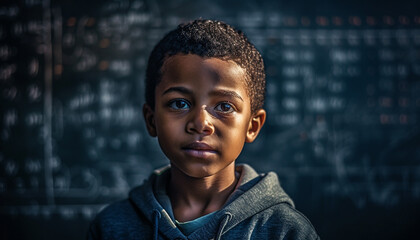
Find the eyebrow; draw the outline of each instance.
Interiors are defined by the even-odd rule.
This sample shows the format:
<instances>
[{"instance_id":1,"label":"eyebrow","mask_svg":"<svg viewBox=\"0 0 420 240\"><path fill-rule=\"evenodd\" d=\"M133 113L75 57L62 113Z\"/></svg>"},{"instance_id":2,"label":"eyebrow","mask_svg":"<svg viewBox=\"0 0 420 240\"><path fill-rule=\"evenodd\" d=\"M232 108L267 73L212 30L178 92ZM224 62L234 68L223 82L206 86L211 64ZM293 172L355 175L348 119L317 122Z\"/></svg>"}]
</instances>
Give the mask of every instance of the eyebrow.
<instances>
[{"instance_id":1,"label":"eyebrow","mask_svg":"<svg viewBox=\"0 0 420 240\"><path fill-rule=\"evenodd\" d=\"M244 101L242 97L237 93L235 91L225 90L218 90L211 92L211 95L220 96L227 96L236 98L242 101Z\"/></svg>"},{"instance_id":2,"label":"eyebrow","mask_svg":"<svg viewBox=\"0 0 420 240\"><path fill-rule=\"evenodd\" d=\"M224 96L233 97L238 99L242 101L244 101L242 97L237 93L235 91L225 90L218 90L210 92L210 95L217 96ZM164 91L162 95L169 94L167 93L174 92L178 92L183 94L192 95L193 95L193 93L190 89L183 87L171 87Z\"/></svg>"},{"instance_id":3,"label":"eyebrow","mask_svg":"<svg viewBox=\"0 0 420 240\"><path fill-rule=\"evenodd\" d=\"M162 95L164 95L171 92L179 92L185 94L192 95L192 91L184 87L172 87L164 91Z\"/></svg>"}]
</instances>

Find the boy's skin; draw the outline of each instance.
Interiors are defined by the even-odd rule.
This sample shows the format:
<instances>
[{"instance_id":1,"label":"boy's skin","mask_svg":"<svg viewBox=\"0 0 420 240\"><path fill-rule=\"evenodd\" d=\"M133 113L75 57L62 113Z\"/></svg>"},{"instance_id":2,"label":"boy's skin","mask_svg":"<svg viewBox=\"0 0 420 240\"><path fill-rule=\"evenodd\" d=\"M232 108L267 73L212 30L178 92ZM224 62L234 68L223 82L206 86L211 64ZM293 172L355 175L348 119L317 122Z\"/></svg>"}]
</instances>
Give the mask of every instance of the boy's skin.
<instances>
[{"instance_id":1,"label":"boy's skin","mask_svg":"<svg viewBox=\"0 0 420 240\"><path fill-rule=\"evenodd\" d=\"M149 135L157 137L161 148L171 163L170 181L167 189L171 202L175 219L182 222L189 221L218 210L222 207L233 191L238 181L238 177L235 173L235 161L241 152L245 142L253 142L259 133L266 119L266 113L263 108L251 113L251 102L245 81L246 71L232 60L227 61L216 58L203 58L197 55L189 54L177 54L166 59L162 67L162 77L155 89L155 105L154 109L145 103L143 111Z\"/></svg>"}]
</instances>

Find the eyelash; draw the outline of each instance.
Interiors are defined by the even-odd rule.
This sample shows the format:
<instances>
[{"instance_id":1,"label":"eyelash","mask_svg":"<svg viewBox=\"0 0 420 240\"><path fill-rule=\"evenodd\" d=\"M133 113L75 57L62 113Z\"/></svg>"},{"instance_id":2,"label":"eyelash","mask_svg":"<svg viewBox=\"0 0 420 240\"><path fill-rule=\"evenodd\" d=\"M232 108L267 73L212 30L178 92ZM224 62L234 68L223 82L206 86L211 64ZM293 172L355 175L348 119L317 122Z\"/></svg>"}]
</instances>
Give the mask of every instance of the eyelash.
<instances>
[{"instance_id":1,"label":"eyelash","mask_svg":"<svg viewBox=\"0 0 420 240\"><path fill-rule=\"evenodd\" d=\"M191 105L188 100L182 99L173 99L168 103L168 107L175 110L185 110L190 108L191 106ZM216 105L215 110L216 111L223 114L231 113L235 111L236 111L236 109L233 104L232 104L229 102L221 102ZM227 104L230 108L230 110L226 111L221 110L223 109L218 109L224 104ZM176 106L177 103L182 103L180 102L184 103L187 108L184 108Z\"/></svg>"},{"instance_id":2,"label":"eyelash","mask_svg":"<svg viewBox=\"0 0 420 240\"><path fill-rule=\"evenodd\" d=\"M231 103L227 102L222 102L216 105L216 112L217 111L223 113L231 113L237 110L235 108ZM227 111L219 110L217 109L220 105L220 108L223 104L227 104L230 108L231 109Z\"/></svg>"},{"instance_id":3,"label":"eyelash","mask_svg":"<svg viewBox=\"0 0 420 240\"><path fill-rule=\"evenodd\" d=\"M170 109L178 110L182 110L186 108L179 108L175 106L177 105L174 105L174 104L182 102L184 102L189 109L191 105L187 100L183 99L175 99L171 100L168 104L168 107L172 108Z\"/></svg>"}]
</instances>

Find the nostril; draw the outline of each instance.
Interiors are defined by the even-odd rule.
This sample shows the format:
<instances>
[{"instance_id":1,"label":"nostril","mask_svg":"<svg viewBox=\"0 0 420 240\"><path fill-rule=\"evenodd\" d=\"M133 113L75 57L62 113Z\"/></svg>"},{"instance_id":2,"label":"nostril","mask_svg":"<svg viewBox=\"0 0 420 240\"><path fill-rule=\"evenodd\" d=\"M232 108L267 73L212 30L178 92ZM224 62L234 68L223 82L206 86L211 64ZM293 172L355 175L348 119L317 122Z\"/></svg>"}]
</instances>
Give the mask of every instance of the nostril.
<instances>
[{"instance_id":1,"label":"nostril","mask_svg":"<svg viewBox=\"0 0 420 240\"><path fill-rule=\"evenodd\" d=\"M193 133L204 134L212 134L214 131L214 127L211 121L211 117L210 115L205 108L206 107L204 107L199 109L195 112L196 113L192 112L191 119L188 121L187 126L187 132Z\"/></svg>"},{"instance_id":2,"label":"nostril","mask_svg":"<svg viewBox=\"0 0 420 240\"><path fill-rule=\"evenodd\" d=\"M208 121L200 122L194 121L192 121L188 123L187 130L190 132L195 132L201 134L203 133L210 134L214 132L214 128L212 124Z\"/></svg>"}]
</instances>

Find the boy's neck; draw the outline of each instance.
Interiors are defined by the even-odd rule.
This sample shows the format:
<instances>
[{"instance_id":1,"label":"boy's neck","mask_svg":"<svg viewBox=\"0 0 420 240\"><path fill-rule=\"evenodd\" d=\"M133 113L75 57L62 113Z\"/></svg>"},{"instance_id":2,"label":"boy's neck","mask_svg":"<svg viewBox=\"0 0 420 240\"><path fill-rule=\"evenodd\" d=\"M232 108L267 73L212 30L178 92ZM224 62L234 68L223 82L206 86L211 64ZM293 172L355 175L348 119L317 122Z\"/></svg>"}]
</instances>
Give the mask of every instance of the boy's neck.
<instances>
[{"instance_id":1,"label":"boy's neck","mask_svg":"<svg viewBox=\"0 0 420 240\"><path fill-rule=\"evenodd\" d=\"M234 190L239 178L235 173L235 165L233 161L231 164L216 174L205 178L194 178L185 174L175 167L171 166L171 176L167 191L170 198L175 219L181 222L190 221L197 218L218 210L222 208L225 203Z\"/></svg>"}]
</instances>

